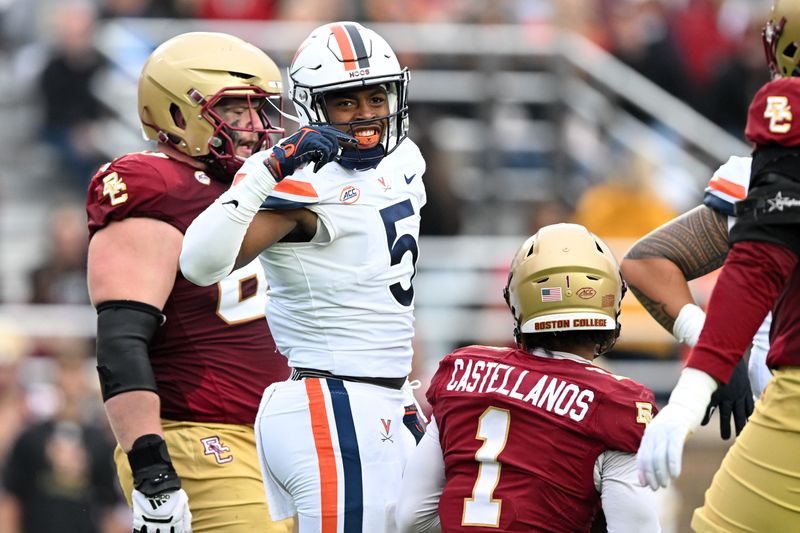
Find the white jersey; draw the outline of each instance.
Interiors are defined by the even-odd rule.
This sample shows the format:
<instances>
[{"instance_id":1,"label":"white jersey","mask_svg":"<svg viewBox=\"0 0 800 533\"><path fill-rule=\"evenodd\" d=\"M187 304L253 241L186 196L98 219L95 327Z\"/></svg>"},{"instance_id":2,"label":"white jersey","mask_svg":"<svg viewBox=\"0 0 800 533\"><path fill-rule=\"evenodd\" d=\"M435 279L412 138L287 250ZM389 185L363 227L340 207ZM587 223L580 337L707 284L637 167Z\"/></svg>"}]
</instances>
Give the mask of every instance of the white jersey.
<instances>
[{"instance_id":1,"label":"white jersey","mask_svg":"<svg viewBox=\"0 0 800 533\"><path fill-rule=\"evenodd\" d=\"M728 231L732 228L736 221L734 205L746 197L749 189L752 157L745 157L731 156L728 161L715 171L705 190L703 203L710 208L728 216ZM754 396L758 397L772 375L766 367L766 357L769 350L769 334L772 317L769 313L753 338L749 364L749 375Z\"/></svg>"},{"instance_id":2,"label":"white jersey","mask_svg":"<svg viewBox=\"0 0 800 533\"><path fill-rule=\"evenodd\" d=\"M359 171L346 169L337 163L328 163L315 174L311 164L278 183L262 205L262 210L279 210L304 207L318 214L317 233L311 242L273 244L259 256L267 277L271 284L266 312L272 334L281 353L287 356L291 367L323 370L345 376L404 377L411 371L414 297L412 284L418 253L420 211L427 200L422 178L426 165L418 147L407 138L375 168ZM247 172L250 165L261 165L270 152L266 151L250 157L240 172Z\"/></svg>"}]
</instances>

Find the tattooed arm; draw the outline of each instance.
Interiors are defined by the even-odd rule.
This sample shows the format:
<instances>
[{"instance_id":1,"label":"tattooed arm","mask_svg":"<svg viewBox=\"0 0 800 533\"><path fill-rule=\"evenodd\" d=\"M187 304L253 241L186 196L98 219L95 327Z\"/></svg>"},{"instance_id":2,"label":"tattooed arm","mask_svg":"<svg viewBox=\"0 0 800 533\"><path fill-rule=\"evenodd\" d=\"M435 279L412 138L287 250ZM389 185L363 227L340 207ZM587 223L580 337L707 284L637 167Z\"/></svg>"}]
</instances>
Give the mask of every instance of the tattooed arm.
<instances>
[{"instance_id":1,"label":"tattooed arm","mask_svg":"<svg viewBox=\"0 0 800 533\"><path fill-rule=\"evenodd\" d=\"M694 303L687 281L697 278L722 266L729 249L727 221L726 216L701 205L668 222L637 241L624 257L621 266L624 278L637 298L656 321L672 334L675 320L685 304Z\"/></svg>"}]
</instances>

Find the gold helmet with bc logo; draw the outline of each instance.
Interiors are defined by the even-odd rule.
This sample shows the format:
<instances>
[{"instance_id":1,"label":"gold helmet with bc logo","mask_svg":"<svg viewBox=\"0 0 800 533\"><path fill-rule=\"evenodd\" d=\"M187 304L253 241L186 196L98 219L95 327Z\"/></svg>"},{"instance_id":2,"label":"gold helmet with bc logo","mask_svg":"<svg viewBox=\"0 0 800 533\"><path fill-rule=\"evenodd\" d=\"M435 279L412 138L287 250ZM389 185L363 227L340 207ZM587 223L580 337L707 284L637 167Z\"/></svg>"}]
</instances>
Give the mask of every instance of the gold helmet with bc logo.
<instances>
[{"instance_id":1,"label":"gold helmet with bc logo","mask_svg":"<svg viewBox=\"0 0 800 533\"><path fill-rule=\"evenodd\" d=\"M800 75L798 68L800 64L800 0L773 0L770 17L763 30L762 35L767 60L771 71L774 77L787 77Z\"/></svg>"},{"instance_id":2,"label":"gold helmet with bc logo","mask_svg":"<svg viewBox=\"0 0 800 533\"><path fill-rule=\"evenodd\" d=\"M561 223L543 227L525 242L517 252L512 262L504 295L515 321L515 336L522 334L590 330L615 330L618 336L620 306L625 289L617 260L605 243L581 225Z\"/></svg>"},{"instance_id":3,"label":"gold helmet with bc logo","mask_svg":"<svg viewBox=\"0 0 800 533\"><path fill-rule=\"evenodd\" d=\"M268 146L283 135L279 113L283 89L280 70L267 54L253 45L231 35L211 32L190 32L169 39L154 50L143 66L138 85L138 111L145 138L172 145L181 152L216 166L224 177L231 178L245 160L235 153L237 135L256 133L258 139L252 149L253 153ZM227 98L241 99L250 108L258 113L260 120L246 126L236 122L228 123L214 107Z\"/></svg>"}]
</instances>

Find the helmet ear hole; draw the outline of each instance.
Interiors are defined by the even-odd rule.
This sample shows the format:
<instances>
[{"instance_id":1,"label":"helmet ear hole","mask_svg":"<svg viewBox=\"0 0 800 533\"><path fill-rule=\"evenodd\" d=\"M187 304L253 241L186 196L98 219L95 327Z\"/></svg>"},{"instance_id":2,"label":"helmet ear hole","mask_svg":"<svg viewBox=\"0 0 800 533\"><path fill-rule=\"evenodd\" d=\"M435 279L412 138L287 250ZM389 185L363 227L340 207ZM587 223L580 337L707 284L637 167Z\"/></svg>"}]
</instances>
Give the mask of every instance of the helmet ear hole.
<instances>
[{"instance_id":1,"label":"helmet ear hole","mask_svg":"<svg viewBox=\"0 0 800 533\"><path fill-rule=\"evenodd\" d=\"M789 58L793 58L795 55L797 51L797 47L795 43L791 42L787 44L787 46L783 49L782 54L785 56Z\"/></svg>"},{"instance_id":2,"label":"helmet ear hole","mask_svg":"<svg viewBox=\"0 0 800 533\"><path fill-rule=\"evenodd\" d=\"M182 129L186 129L186 121L184 116L177 104L173 103L170 106L170 115L172 118L174 123L178 128Z\"/></svg>"}]
</instances>

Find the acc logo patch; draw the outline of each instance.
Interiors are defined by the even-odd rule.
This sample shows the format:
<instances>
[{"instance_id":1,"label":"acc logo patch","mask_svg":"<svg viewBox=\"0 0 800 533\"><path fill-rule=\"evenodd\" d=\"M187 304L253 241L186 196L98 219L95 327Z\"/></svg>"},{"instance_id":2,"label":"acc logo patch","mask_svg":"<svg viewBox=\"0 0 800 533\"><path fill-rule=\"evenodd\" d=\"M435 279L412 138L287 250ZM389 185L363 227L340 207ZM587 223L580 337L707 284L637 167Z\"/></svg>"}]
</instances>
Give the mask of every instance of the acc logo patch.
<instances>
[{"instance_id":1,"label":"acc logo patch","mask_svg":"<svg viewBox=\"0 0 800 533\"><path fill-rule=\"evenodd\" d=\"M350 186L344 187L340 193L340 202L346 204L352 204L358 201L360 197L360 190L352 185Z\"/></svg>"},{"instance_id":2,"label":"acc logo patch","mask_svg":"<svg viewBox=\"0 0 800 533\"><path fill-rule=\"evenodd\" d=\"M596 290L590 287L583 287L576 292L577 296L583 299L590 299L596 295Z\"/></svg>"},{"instance_id":3,"label":"acc logo patch","mask_svg":"<svg viewBox=\"0 0 800 533\"><path fill-rule=\"evenodd\" d=\"M195 179L200 183L204 185L210 185L211 181L211 179L204 172L200 171L196 171L194 174Z\"/></svg>"}]
</instances>

